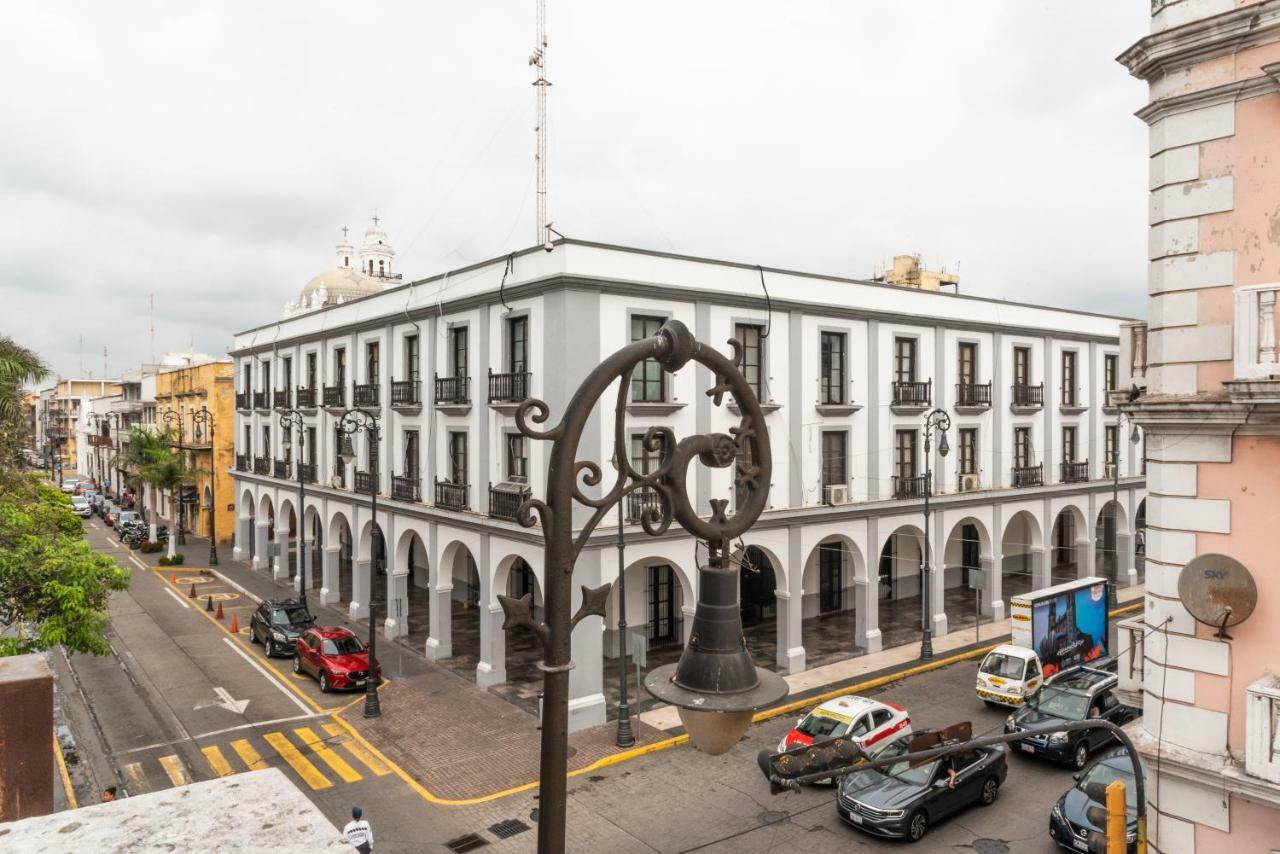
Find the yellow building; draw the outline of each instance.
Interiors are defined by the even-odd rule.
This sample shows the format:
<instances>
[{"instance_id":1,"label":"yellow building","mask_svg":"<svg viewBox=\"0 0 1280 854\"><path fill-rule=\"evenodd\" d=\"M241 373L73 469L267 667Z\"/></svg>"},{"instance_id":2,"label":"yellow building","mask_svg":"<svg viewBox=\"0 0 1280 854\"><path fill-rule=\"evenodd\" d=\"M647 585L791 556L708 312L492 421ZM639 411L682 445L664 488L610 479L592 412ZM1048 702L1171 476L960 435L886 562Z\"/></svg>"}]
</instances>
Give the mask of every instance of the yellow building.
<instances>
[{"instance_id":1,"label":"yellow building","mask_svg":"<svg viewBox=\"0 0 1280 854\"><path fill-rule=\"evenodd\" d=\"M195 483L184 487L187 529L200 536L209 536L212 509L218 542L230 541L234 528L234 484L227 472L234 463L234 380L232 363L228 360L207 362L185 367L161 368L156 377L155 409L157 429L171 429L190 467L195 471ZM173 519L178 495L161 495L163 515ZM207 421L202 413L207 410L209 414Z\"/></svg>"}]
</instances>

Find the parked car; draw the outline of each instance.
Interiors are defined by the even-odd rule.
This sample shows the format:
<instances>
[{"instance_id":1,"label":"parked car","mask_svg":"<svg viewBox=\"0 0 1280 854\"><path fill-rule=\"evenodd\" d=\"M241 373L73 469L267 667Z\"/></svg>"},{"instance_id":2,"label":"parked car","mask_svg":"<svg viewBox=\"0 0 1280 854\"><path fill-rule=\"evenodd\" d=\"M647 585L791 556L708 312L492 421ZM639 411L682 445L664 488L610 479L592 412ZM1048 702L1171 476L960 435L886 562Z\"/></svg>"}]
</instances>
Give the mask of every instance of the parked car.
<instances>
[{"instance_id":1,"label":"parked car","mask_svg":"<svg viewBox=\"0 0 1280 854\"><path fill-rule=\"evenodd\" d=\"M311 675L318 679L321 692L365 687L369 669L369 658L366 646L350 631L341 627L313 627L304 631L295 643L293 669L295 673ZM381 668L379 663L374 672L374 680L381 681Z\"/></svg>"},{"instance_id":2,"label":"parked car","mask_svg":"<svg viewBox=\"0 0 1280 854\"><path fill-rule=\"evenodd\" d=\"M104 521L109 528L114 528L117 523L120 512L113 504L103 515Z\"/></svg>"},{"instance_id":3,"label":"parked car","mask_svg":"<svg viewBox=\"0 0 1280 854\"><path fill-rule=\"evenodd\" d=\"M60 487L60 491L66 494L75 494L77 487L77 481L65 479Z\"/></svg>"},{"instance_id":4,"label":"parked car","mask_svg":"<svg viewBox=\"0 0 1280 854\"><path fill-rule=\"evenodd\" d=\"M1062 723L1096 719L1106 720L1117 725L1124 725L1138 716L1138 710L1121 703L1115 695L1118 679L1117 675L1101 669L1083 666L1060 672L1046 682L1037 695L1007 718L1004 730L1007 734L1027 729L1044 729ZM1017 743L1021 752L1072 764L1077 771L1084 768L1092 751L1115 738L1112 734L1103 730L1081 730L1072 732L1060 731L1028 737Z\"/></svg>"},{"instance_id":5,"label":"parked car","mask_svg":"<svg viewBox=\"0 0 1280 854\"><path fill-rule=\"evenodd\" d=\"M1009 644L1002 644L987 654L979 666L975 686L976 695L989 707L1000 705L1016 708L1024 704L1027 697L1033 695L1042 687L1043 682L1040 658L1033 650Z\"/></svg>"},{"instance_id":6,"label":"parked car","mask_svg":"<svg viewBox=\"0 0 1280 854\"><path fill-rule=\"evenodd\" d=\"M1089 820L1087 814L1089 807L1095 803L1088 794L1088 788L1104 789L1117 779L1125 784L1127 823L1127 852L1136 852L1137 822L1137 791L1132 760L1126 750L1119 748L1104 753L1086 770L1074 774L1075 785L1063 794L1051 811L1049 825L1050 837L1060 847L1069 851L1088 851L1087 836L1089 831L1106 831Z\"/></svg>"},{"instance_id":7,"label":"parked car","mask_svg":"<svg viewBox=\"0 0 1280 854\"><path fill-rule=\"evenodd\" d=\"M806 746L818 741L844 736L857 743L864 752L873 756L887 745L910 735L912 731L910 718L905 709L894 704L854 695L845 695L823 703L798 720L796 724L779 743L777 750L781 752L800 746Z\"/></svg>"},{"instance_id":8,"label":"parked car","mask_svg":"<svg viewBox=\"0 0 1280 854\"><path fill-rule=\"evenodd\" d=\"M134 524L143 524L141 518L140 514L135 511L120 511L117 516L113 524L118 536L122 540L127 529Z\"/></svg>"},{"instance_id":9,"label":"parked car","mask_svg":"<svg viewBox=\"0 0 1280 854\"><path fill-rule=\"evenodd\" d=\"M934 823L975 803L987 806L994 802L1007 775L1007 755L1003 744L990 747L971 749L924 762L914 767L905 759L890 765L855 771L841 778L837 798L837 813L844 822L873 835L919 841Z\"/></svg>"},{"instance_id":10,"label":"parked car","mask_svg":"<svg viewBox=\"0 0 1280 854\"><path fill-rule=\"evenodd\" d=\"M90 501L82 496L73 496L72 501L73 512L78 516L83 518L87 518L91 515L92 509Z\"/></svg>"},{"instance_id":11,"label":"parked car","mask_svg":"<svg viewBox=\"0 0 1280 854\"><path fill-rule=\"evenodd\" d=\"M294 654L297 639L304 630L314 625L315 621L304 600L292 598L290 599L264 601L254 612L250 620L250 638L253 643L263 643L266 654L270 657L274 655L285 656Z\"/></svg>"}]
</instances>

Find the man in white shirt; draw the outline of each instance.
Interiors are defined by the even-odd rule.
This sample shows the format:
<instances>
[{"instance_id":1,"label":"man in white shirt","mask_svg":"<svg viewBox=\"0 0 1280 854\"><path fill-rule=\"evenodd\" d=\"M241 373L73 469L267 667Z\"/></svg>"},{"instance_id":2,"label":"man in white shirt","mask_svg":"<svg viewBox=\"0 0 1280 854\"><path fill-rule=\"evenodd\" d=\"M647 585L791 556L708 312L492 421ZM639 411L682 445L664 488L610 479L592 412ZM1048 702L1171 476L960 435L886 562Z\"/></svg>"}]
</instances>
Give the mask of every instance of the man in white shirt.
<instances>
[{"instance_id":1,"label":"man in white shirt","mask_svg":"<svg viewBox=\"0 0 1280 854\"><path fill-rule=\"evenodd\" d=\"M362 819L362 809L356 805L352 810L352 820L346 824L343 833L343 839L362 854L368 854L372 851L373 837L369 822Z\"/></svg>"}]
</instances>

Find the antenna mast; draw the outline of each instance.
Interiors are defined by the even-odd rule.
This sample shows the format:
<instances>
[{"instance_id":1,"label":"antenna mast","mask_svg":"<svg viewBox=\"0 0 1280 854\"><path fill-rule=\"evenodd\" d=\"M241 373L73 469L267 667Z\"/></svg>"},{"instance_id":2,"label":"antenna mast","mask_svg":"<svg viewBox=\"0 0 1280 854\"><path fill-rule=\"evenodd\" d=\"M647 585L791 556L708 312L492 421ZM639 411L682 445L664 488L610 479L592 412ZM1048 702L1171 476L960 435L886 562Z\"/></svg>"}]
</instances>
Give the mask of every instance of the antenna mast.
<instances>
[{"instance_id":1,"label":"antenna mast","mask_svg":"<svg viewBox=\"0 0 1280 854\"><path fill-rule=\"evenodd\" d=\"M149 328L151 356L151 361L154 365L156 361L155 352L155 337L154 314L154 294L150 294L149 299Z\"/></svg>"},{"instance_id":2,"label":"antenna mast","mask_svg":"<svg viewBox=\"0 0 1280 854\"><path fill-rule=\"evenodd\" d=\"M529 59L529 64L535 68L536 118L537 151L535 156L537 172L537 205L536 242L541 244L545 250L551 251L550 228L547 206L547 149L546 145L547 113L546 109L547 91L551 84L546 78L545 65L547 44L545 0L536 0L536 41L534 50Z\"/></svg>"}]
</instances>

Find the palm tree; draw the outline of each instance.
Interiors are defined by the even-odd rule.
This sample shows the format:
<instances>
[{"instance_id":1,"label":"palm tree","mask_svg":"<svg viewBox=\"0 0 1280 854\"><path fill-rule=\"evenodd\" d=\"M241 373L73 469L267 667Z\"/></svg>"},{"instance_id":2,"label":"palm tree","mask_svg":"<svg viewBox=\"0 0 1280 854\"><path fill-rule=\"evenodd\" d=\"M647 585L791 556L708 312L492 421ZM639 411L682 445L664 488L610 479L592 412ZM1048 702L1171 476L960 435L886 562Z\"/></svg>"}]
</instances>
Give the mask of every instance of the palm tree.
<instances>
[{"instance_id":1,"label":"palm tree","mask_svg":"<svg viewBox=\"0 0 1280 854\"><path fill-rule=\"evenodd\" d=\"M48 375L48 370L36 353L18 344L9 336L0 336L0 445L0 458L7 462L16 452L23 429L22 418L22 404L25 386L42 380Z\"/></svg>"},{"instance_id":2,"label":"palm tree","mask_svg":"<svg viewBox=\"0 0 1280 854\"><path fill-rule=\"evenodd\" d=\"M154 510L158 507L157 490L169 491L171 495L192 478L193 470L188 468L181 453L175 453L176 438L172 431L154 432L144 427L134 426L129 429L126 447L113 464L127 470L149 488L150 499L146 504ZM175 555L176 533L176 519L169 519L174 534L169 539L169 557ZM157 534L156 517L159 513L153 512L150 524L150 539L154 542Z\"/></svg>"}]
</instances>

